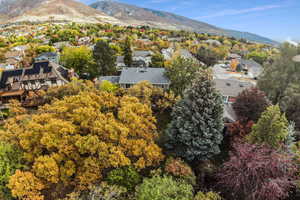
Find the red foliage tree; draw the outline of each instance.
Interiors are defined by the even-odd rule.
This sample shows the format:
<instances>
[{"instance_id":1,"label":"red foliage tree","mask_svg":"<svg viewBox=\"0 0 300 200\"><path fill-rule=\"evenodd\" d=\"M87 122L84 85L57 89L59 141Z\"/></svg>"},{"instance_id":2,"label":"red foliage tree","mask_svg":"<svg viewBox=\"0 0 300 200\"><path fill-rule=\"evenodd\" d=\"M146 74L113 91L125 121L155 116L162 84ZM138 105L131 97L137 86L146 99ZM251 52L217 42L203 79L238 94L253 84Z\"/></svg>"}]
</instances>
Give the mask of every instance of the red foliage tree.
<instances>
[{"instance_id":1,"label":"red foliage tree","mask_svg":"<svg viewBox=\"0 0 300 200\"><path fill-rule=\"evenodd\" d=\"M271 105L270 101L267 98L264 92L261 91L257 88L249 88L251 89L247 89L240 93L235 102L233 105L233 107L235 111L239 118L240 119L246 119L249 121L253 120L252 121L256 122L259 118L261 115L261 113L265 111L267 107Z\"/></svg>"},{"instance_id":2,"label":"red foliage tree","mask_svg":"<svg viewBox=\"0 0 300 200\"><path fill-rule=\"evenodd\" d=\"M254 145L244 143L246 144L234 144L234 151L230 153L230 160L225 163L224 164L217 176L219 180L218 184L224 189L226 194L230 195L232 199L257 200L277 200L286 198L290 189L294 186L294 176L296 169L289 156L281 154L267 147Z\"/></svg>"},{"instance_id":3,"label":"red foliage tree","mask_svg":"<svg viewBox=\"0 0 300 200\"><path fill-rule=\"evenodd\" d=\"M254 124L254 122L252 121L247 121L246 119L242 119L240 120L230 124L228 127L227 131L230 139L230 142L240 141L244 139L246 135L248 135L251 131Z\"/></svg>"}]
</instances>

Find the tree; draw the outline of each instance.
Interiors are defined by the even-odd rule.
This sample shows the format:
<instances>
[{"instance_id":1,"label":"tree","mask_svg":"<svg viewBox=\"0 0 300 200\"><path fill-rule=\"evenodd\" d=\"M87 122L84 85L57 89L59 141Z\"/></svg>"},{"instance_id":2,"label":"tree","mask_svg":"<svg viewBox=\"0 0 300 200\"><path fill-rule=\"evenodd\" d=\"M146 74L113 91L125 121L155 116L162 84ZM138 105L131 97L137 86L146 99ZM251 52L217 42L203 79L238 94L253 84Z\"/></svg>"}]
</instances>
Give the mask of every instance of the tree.
<instances>
[{"instance_id":1,"label":"tree","mask_svg":"<svg viewBox=\"0 0 300 200\"><path fill-rule=\"evenodd\" d=\"M165 67L164 63L165 61L164 57L161 53L157 53L155 54L151 57L151 61L150 66L152 67L159 68L163 68Z\"/></svg>"},{"instance_id":2,"label":"tree","mask_svg":"<svg viewBox=\"0 0 300 200\"><path fill-rule=\"evenodd\" d=\"M222 97L216 90L214 86L212 74L209 70L202 70L197 76L190 88L186 92L182 100L179 101L175 106L172 113L172 120L166 132L166 142L165 147L174 156L183 158L188 161L206 160L220 153L219 145L221 144L223 138L222 134L223 128L223 108Z\"/></svg>"},{"instance_id":3,"label":"tree","mask_svg":"<svg viewBox=\"0 0 300 200\"><path fill-rule=\"evenodd\" d=\"M257 51L254 51L250 52L247 56L248 59L252 59L258 63L262 65L263 65L266 60L267 62L268 56L269 55L265 52L261 51L262 52Z\"/></svg>"},{"instance_id":4,"label":"tree","mask_svg":"<svg viewBox=\"0 0 300 200\"><path fill-rule=\"evenodd\" d=\"M185 89L190 85L192 81L195 77L196 73L201 67L198 63L191 59L186 59L182 57L175 57L177 58L173 59L170 65L166 66L166 76L170 79L171 83L171 87L170 85L171 90L176 94L174 95L182 96Z\"/></svg>"},{"instance_id":5,"label":"tree","mask_svg":"<svg viewBox=\"0 0 300 200\"><path fill-rule=\"evenodd\" d=\"M156 120L152 115L151 109L147 105L141 104L137 98L125 96L120 97L110 93L99 91L86 91L73 96L67 96L61 100L57 100L40 108L39 112L32 114L16 115L13 121L9 120L0 134L1 140L15 144L24 152L24 158L29 164L28 169L13 175L10 182L10 188L15 197L27 196L31 195L25 182L20 174L24 174L39 183L44 183L41 189L40 184L34 185L30 185L30 191L40 191L42 195L46 193L54 195L59 194L63 194L66 190L61 191L61 187L72 188L83 190L102 179L104 171L110 169L128 166L133 166L136 170L140 170L149 167L158 165L164 157L160 148L154 142L156 137L158 136L155 124ZM52 199L57 199L53 195ZM47 188L47 192L43 188Z\"/></svg>"},{"instance_id":6,"label":"tree","mask_svg":"<svg viewBox=\"0 0 300 200\"><path fill-rule=\"evenodd\" d=\"M84 46L79 46L81 47L66 47L64 48L60 57L60 63L64 66L70 69L74 69L77 74L82 75L85 73L93 73L94 75L93 68L93 61L92 52L88 47ZM96 72L95 75L97 74L98 75Z\"/></svg>"},{"instance_id":7,"label":"tree","mask_svg":"<svg viewBox=\"0 0 300 200\"><path fill-rule=\"evenodd\" d=\"M300 130L300 84L291 84L285 91L282 99L280 102L280 106L283 112L285 112L287 117L289 121L291 121L295 122L297 131L298 130Z\"/></svg>"},{"instance_id":8,"label":"tree","mask_svg":"<svg viewBox=\"0 0 300 200\"><path fill-rule=\"evenodd\" d=\"M21 169L23 167L22 162L22 154L19 150L12 146L12 145L1 142L0 145L0 198L8 200L12 199L11 194L7 186L9 179L10 176L14 174L17 169Z\"/></svg>"},{"instance_id":9,"label":"tree","mask_svg":"<svg viewBox=\"0 0 300 200\"><path fill-rule=\"evenodd\" d=\"M13 196L19 199L26 200L44 200L43 194L42 196L41 194L41 189L42 191L45 187L41 180L40 180L36 177L30 172L23 172L19 170L17 170L15 174L12 176L10 178L8 186L11 190Z\"/></svg>"},{"instance_id":10,"label":"tree","mask_svg":"<svg viewBox=\"0 0 300 200\"><path fill-rule=\"evenodd\" d=\"M148 179L144 179L143 183L137 188L136 195L137 200L189 200L193 198L193 190L192 186L187 184L184 182L176 181L172 178L167 176L162 177L156 176L152 177L154 178Z\"/></svg>"},{"instance_id":11,"label":"tree","mask_svg":"<svg viewBox=\"0 0 300 200\"><path fill-rule=\"evenodd\" d=\"M250 134L247 138L251 143L260 144L265 144L275 149L277 149L283 145L288 135L288 122L285 116L285 114L282 114L278 105L274 105L276 106L272 106L268 107L266 111L262 113L261 117L255 125L253 125L252 130Z\"/></svg>"},{"instance_id":12,"label":"tree","mask_svg":"<svg viewBox=\"0 0 300 200\"><path fill-rule=\"evenodd\" d=\"M230 139L231 141L229 142L233 143L237 141L242 141L246 139L246 135L247 136L251 133L252 127L254 124L254 122L253 121L249 121L244 119L242 119L230 124L227 131L229 134Z\"/></svg>"},{"instance_id":13,"label":"tree","mask_svg":"<svg viewBox=\"0 0 300 200\"><path fill-rule=\"evenodd\" d=\"M35 49L38 55L39 54L47 52L55 52L56 50L53 46L43 45L36 47L36 49Z\"/></svg>"},{"instance_id":14,"label":"tree","mask_svg":"<svg viewBox=\"0 0 300 200\"><path fill-rule=\"evenodd\" d=\"M133 62L132 54L133 54L131 47L131 41L129 37L127 37L125 41L124 48L124 62L127 67L131 67Z\"/></svg>"},{"instance_id":15,"label":"tree","mask_svg":"<svg viewBox=\"0 0 300 200\"><path fill-rule=\"evenodd\" d=\"M280 54L275 59L273 63L265 66L262 74L258 81L258 88L265 92L269 99L275 104L280 103L284 97L285 91L293 84L299 85L300 69L300 64L293 62L292 58L298 54L297 48L289 44L283 44L280 48Z\"/></svg>"},{"instance_id":16,"label":"tree","mask_svg":"<svg viewBox=\"0 0 300 200\"><path fill-rule=\"evenodd\" d=\"M208 66L212 66L216 64L217 64L217 63L220 58L219 56L212 48L208 47L203 47L203 46L199 48L197 53L196 56L198 60L204 63Z\"/></svg>"},{"instance_id":17,"label":"tree","mask_svg":"<svg viewBox=\"0 0 300 200\"><path fill-rule=\"evenodd\" d=\"M96 63L96 74L99 75L103 75L105 76L109 75L113 75L117 72L116 65L116 58L115 51L111 48L107 42L104 41L100 41L96 43L93 53L93 57Z\"/></svg>"},{"instance_id":18,"label":"tree","mask_svg":"<svg viewBox=\"0 0 300 200\"><path fill-rule=\"evenodd\" d=\"M270 103L265 94L265 93L256 88L249 88L251 89L246 89L240 93L236 99L235 104L234 102L233 107L235 111L239 118L240 119L245 119L249 121L257 121L261 115L261 113L265 111L268 106L270 106Z\"/></svg>"},{"instance_id":19,"label":"tree","mask_svg":"<svg viewBox=\"0 0 300 200\"><path fill-rule=\"evenodd\" d=\"M233 151L230 154L230 160L224 163L217 176L219 180L218 185L225 190L223 191L228 194L231 198L235 199L256 200L277 200L284 199L289 196L289 191L294 185L294 179L293 179L296 168L288 155L283 155L274 150L264 146L253 145L245 143L246 144L236 144Z\"/></svg>"}]
</instances>

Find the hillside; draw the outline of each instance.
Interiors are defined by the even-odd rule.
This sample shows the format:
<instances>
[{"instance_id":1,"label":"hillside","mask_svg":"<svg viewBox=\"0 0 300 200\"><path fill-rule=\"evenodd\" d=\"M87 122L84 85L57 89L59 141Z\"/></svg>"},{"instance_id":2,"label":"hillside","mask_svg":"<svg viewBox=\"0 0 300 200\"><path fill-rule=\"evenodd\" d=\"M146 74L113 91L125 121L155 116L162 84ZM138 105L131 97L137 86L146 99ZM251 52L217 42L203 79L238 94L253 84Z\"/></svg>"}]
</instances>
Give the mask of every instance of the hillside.
<instances>
[{"instance_id":1,"label":"hillside","mask_svg":"<svg viewBox=\"0 0 300 200\"><path fill-rule=\"evenodd\" d=\"M141 8L136 6L118 2L110 0L101 0L90 5L91 7L127 23L134 25L146 25L167 29L186 30L196 32L213 34L231 36L238 38L244 38L252 41L265 43L272 44L276 44L276 42L264 37L255 34L230 30L223 29L209 24L184 17L172 13L149 9L145 8Z\"/></svg>"},{"instance_id":2,"label":"hillside","mask_svg":"<svg viewBox=\"0 0 300 200\"><path fill-rule=\"evenodd\" d=\"M37 21L58 20L72 21L76 22L93 23L105 22L115 24L121 24L120 21L114 18L83 4L76 1L70 0L12 0L2 0L0 3L0 17L2 14L2 19L4 23L7 22L32 21L34 22Z\"/></svg>"}]
</instances>

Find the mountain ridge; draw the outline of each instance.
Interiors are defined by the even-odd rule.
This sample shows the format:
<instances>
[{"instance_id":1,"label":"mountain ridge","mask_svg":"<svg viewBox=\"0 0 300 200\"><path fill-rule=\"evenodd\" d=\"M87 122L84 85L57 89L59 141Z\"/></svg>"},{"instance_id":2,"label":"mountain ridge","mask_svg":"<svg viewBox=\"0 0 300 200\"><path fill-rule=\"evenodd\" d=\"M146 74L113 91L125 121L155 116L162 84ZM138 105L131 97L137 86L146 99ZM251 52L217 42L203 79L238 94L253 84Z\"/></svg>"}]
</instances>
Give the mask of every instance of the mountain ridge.
<instances>
[{"instance_id":1,"label":"mountain ridge","mask_svg":"<svg viewBox=\"0 0 300 200\"><path fill-rule=\"evenodd\" d=\"M216 26L207 23L192 19L172 13L168 12L151 9L147 8L143 8L133 5L111 0L101 0L90 4L91 7L99 10L107 14L127 23L131 23L134 22L139 25L145 25L145 24L154 26L158 28L174 29L181 30L186 30L196 32L206 33L213 34L229 36L238 38L238 39L242 38L247 39L251 41L264 43L271 44L277 44L279 43L268 38L261 36L252 33L220 28Z\"/></svg>"}]
</instances>

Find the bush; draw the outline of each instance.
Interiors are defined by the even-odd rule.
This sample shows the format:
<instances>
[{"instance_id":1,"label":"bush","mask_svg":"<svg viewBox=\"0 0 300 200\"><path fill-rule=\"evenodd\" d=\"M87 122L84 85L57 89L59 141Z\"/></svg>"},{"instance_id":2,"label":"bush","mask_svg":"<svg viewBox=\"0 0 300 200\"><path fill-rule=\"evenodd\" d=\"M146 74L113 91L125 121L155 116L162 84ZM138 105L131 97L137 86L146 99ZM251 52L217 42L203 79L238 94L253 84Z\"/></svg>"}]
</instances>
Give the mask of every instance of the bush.
<instances>
[{"instance_id":1,"label":"bush","mask_svg":"<svg viewBox=\"0 0 300 200\"><path fill-rule=\"evenodd\" d=\"M170 158L166 161L165 168L165 172L177 178L183 179L183 180L187 181L187 183L194 185L196 184L196 177L190 166L183 161L179 158L175 159L174 158Z\"/></svg>"},{"instance_id":2,"label":"bush","mask_svg":"<svg viewBox=\"0 0 300 200\"><path fill-rule=\"evenodd\" d=\"M124 168L115 169L108 173L107 179L108 183L113 185L113 184L125 187L126 188L130 191L133 191L138 184L141 183L141 177L137 171L132 167L122 167Z\"/></svg>"},{"instance_id":3,"label":"bush","mask_svg":"<svg viewBox=\"0 0 300 200\"><path fill-rule=\"evenodd\" d=\"M187 184L184 182L179 181L175 181L172 177L166 176L162 177L156 176L150 179L144 179L143 183L139 186L137 187L136 198L138 200L189 200L193 198L193 189L191 185Z\"/></svg>"},{"instance_id":4,"label":"bush","mask_svg":"<svg viewBox=\"0 0 300 200\"><path fill-rule=\"evenodd\" d=\"M202 192L198 192L194 199L195 200L222 200L222 199L220 195L214 192L210 192L204 193Z\"/></svg>"}]
</instances>

